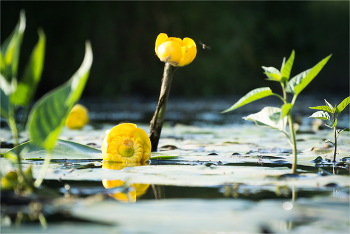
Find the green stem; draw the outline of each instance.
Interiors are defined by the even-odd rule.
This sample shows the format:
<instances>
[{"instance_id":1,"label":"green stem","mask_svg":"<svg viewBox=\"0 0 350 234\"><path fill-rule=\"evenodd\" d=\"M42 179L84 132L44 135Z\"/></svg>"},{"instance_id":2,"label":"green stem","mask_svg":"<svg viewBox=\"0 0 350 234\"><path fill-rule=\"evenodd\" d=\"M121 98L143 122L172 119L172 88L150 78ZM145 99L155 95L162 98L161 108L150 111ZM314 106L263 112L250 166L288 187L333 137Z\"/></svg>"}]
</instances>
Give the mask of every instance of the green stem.
<instances>
[{"instance_id":1,"label":"green stem","mask_svg":"<svg viewBox=\"0 0 350 234\"><path fill-rule=\"evenodd\" d=\"M277 94L273 93L272 95L276 96L282 100L285 105L286 103L286 99L285 99L281 96Z\"/></svg>"},{"instance_id":2,"label":"green stem","mask_svg":"<svg viewBox=\"0 0 350 234\"><path fill-rule=\"evenodd\" d=\"M292 170L292 174L296 174L297 166L297 149L295 136L295 132L293 127L293 123L292 118L290 113L288 116L288 121L291 135L292 139L293 147L293 159Z\"/></svg>"},{"instance_id":3,"label":"green stem","mask_svg":"<svg viewBox=\"0 0 350 234\"><path fill-rule=\"evenodd\" d=\"M334 151L333 158L333 162L336 162L336 158L337 146L337 136L336 125L334 128ZM333 122L335 122L335 118L333 114Z\"/></svg>"},{"instance_id":4,"label":"green stem","mask_svg":"<svg viewBox=\"0 0 350 234\"><path fill-rule=\"evenodd\" d=\"M157 107L153 117L150 123L150 137L152 148L152 152L156 152L157 150L158 145L164 120L165 113L171 85L173 75L177 68L173 66L168 63L166 63L164 69L164 70L160 95Z\"/></svg>"},{"instance_id":5,"label":"green stem","mask_svg":"<svg viewBox=\"0 0 350 234\"><path fill-rule=\"evenodd\" d=\"M285 86L283 82L281 82L282 90L283 92L283 96L284 100L287 100L287 94L286 96Z\"/></svg>"},{"instance_id":6,"label":"green stem","mask_svg":"<svg viewBox=\"0 0 350 234\"><path fill-rule=\"evenodd\" d=\"M21 184L26 184L26 180L23 172L21 162L20 151L19 147L17 147L19 144L19 137L15 120L13 110L10 106L9 120L9 124L15 143L14 141L14 146L16 150L17 160L18 178L18 182Z\"/></svg>"},{"instance_id":7,"label":"green stem","mask_svg":"<svg viewBox=\"0 0 350 234\"><path fill-rule=\"evenodd\" d=\"M43 166L38 177L34 183L34 186L38 188L41 184L48 169L50 161L51 161L51 155L52 157L51 151L47 151L48 153L45 158Z\"/></svg>"}]
</instances>

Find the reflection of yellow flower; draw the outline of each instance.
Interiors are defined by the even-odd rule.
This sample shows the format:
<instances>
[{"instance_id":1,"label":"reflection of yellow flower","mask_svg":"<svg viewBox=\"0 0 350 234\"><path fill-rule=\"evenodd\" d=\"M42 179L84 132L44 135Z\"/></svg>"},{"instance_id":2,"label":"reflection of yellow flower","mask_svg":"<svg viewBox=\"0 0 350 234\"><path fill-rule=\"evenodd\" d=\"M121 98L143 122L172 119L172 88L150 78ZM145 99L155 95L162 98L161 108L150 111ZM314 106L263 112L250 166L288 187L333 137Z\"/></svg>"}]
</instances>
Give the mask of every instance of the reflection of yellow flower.
<instances>
[{"instance_id":1,"label":"reflection of yellow flower","mask_svg":"<svg viewBox=\"0 0 350 234\"><path fill-rule=\"evenodd\" d=\"M120 162L131 163L146 162L150 157L151 147L151 143L149 138L145 131L139 128L134 124L128 123L124 123L116 126L111 129L108 134L105 138L102 145L102 154L103 160L108 161Z\"/></svg>"},{"instance_id":2,"label":"reflection of yellow flower","mask_svg":"<svg viewBox=\"0 0 350 234\"><path fill-rule=\"evenodd\" d=\"M156 40L155 47L155 51L160 60L166 63L169 63L174 66L179 66L181 67L190 64L194 59L196 55L197 51L195 42L189 38L185 38L182 40L179 38L172 37L168 37L166 33L160 33Z\"/></svg>"},{"instance_id":3,"label":"reflection of yellow flower","mask_svg":"<svg viewBox=\"0 0 350 234\"><path fill-rule=\"evenodd\" d=\"M88 109L83 106L79 104L76 104L69 113L65 123L68 128L73 129L80 129L86 124L87 124L89 119L88 114Z\"/></svg>"},{"instance_id":4,"label":"reflection of yellow flower","mask_svg":"<svg viewBox=\"0 0 350 234\"><path fill-rule=\"evenodd\" d=\"M135 183L130 185L131 188L133 188L131 191L126 194L122 192L118 192L114 194L108 194L112 197L121 202L125 203L132 202L136 202L136 199L140 197L146 193L148 189L149 185L150 184L143 184ZM110 162L103 162L102 168L117 170L120 170L126 167L135 166L139 166L143 165L141 163L131 164L120 163ZM125 182L121 180L111 180L103 179L102 183L105 188L110 188L124 186Z\"/></svg>"}]
</instances>

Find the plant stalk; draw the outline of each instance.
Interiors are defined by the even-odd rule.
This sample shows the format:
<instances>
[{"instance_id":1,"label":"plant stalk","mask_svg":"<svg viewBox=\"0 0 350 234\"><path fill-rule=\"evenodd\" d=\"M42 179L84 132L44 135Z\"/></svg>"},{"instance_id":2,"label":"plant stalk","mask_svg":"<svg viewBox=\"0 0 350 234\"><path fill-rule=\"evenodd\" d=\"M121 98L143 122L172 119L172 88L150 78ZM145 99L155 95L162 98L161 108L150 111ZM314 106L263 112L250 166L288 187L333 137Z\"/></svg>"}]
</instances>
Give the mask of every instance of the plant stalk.
<instances>
[{"instance_id":1,"label":"plant stalk","mask_svg":"<svg viewBox=\"0 0 350 234\"><path fill-rule=\"evenodd\" d=\"M292 114L288 114L288 119L290 131L292 137L293 149L293 159L292 170L292 174L296 174L297 166L297 149L295 136L295 132L293 127L293 123L291 115Z\"/></svg>"},{"instance_id":2,"label":"plant stalk","mask_svg":"<svg viewBox=\"0 0 350 234\"><path fill-rule=\"evenodd\" d=\"M334 151L333 158L333 162L336 162L336 158L337 148L337 134L336 127L334 127Z\"/></svg>"},{"instance_id":3,"label":"plant stalk","mask_svg":"<svg viewBox=\"0 0 350 234\"><path fill-rule=\"evenodd\" d=\"M167 103L170 91L173 75L177 68L173 66L168 63L166 63L164 69L162 83L159 100L158 103L156 110L150 123L150 137L152 148L152 152L156 152L157 150L158 145L164 120L164 119L166 108Z\"/></svg>"},{"instance_id":4,"label":"plant stalk","mask_svg":"<svg viewBox=\"0 0 350 234\"><path fill-rule=\"evenodd\" d=\"M40 171L40 173L36 180L35 179L34 185L37 189L40 186L48 169L50 161L51 161L51 151L48 151L48 153L45 158L43 166Z\"/></svg>"}]
</instances>

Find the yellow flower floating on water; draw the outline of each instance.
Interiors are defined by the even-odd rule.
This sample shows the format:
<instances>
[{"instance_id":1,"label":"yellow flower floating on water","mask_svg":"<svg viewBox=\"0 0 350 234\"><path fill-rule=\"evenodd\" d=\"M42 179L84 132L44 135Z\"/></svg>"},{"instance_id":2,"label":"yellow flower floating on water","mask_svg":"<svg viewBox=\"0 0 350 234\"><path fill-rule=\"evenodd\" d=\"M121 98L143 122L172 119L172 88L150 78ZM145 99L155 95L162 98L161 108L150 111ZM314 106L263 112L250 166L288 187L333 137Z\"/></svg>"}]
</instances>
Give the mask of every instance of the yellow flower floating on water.
<instances>
[{"instance_id":1,"label":"yellow flower floating on water","mask_svg":"<svg viewBox=\"0 0 350 234\"><path fill-rule=\"evenodd\" d=\"M87 108L82 105L78 104L76 104L69 113L65 123L68 128L73 129L80 129L85 125L87 124L89 120Z\"/></svg>"},{"instance_id":2,"label":"yellow flower floating on water","mask_svg":"<svg viewBox=\"0 0 350 234\"><path fill-rule=\"evenodd\" d=\"M132 189L131 191L127 193L119 192L112 194L108 195L119 201L125 203L132 202L136 202L137 199L146 193L149 187L149 184L143 184L136 183L129 185ZM139 166L143 165L141 163L127 164L123 163L107 162L103 162L102 168L117 170L120 170L126 167L135 166ZM111 180L103 179L102 183L105 188L110 188L124 186L125 182L121 180Z\"/></svg>"},{"instance_id":3,"label":"yellow flower floating on water","mask_svg":"<svg viewBox=\"0 0 350 234\"><path fill-rule=\"evenodd\" d=\"M116 126L111 129L108 134L105 138L102 145L102 156L104 161L108 161L130 163L146 162L150 157L151 147L151 143L149 138L146 132L138 127L134 124L128 123L124 123Z\"/></svg>"},{"instance_id":4,"label":"yellow flower floating on water","mask_svg":"<svg viewBox=\"0 0 350 234\"><path fill-rule=\"evenodd\" d=\"M197 51L195 42L190 38L186 38L182 39L174 37L169 37L164 33L160 33L156 40L155 47L155 51L160 60L166 63L169 63L174 66L179 66L181 67L190 64L194 59L196 55Z\"/></svg>"}]
</instances>

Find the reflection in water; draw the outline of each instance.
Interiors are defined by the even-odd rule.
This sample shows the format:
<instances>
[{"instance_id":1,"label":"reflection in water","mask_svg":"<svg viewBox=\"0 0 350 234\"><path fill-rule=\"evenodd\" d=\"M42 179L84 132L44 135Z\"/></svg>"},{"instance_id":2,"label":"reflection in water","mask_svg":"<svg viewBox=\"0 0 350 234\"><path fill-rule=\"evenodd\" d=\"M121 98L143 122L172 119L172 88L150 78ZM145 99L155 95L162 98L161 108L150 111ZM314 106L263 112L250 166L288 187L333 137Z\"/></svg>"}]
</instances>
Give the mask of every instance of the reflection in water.
<instances>
[{"instance_id":1,"label":"reflection in water","mask_svg":"<svg viewBox=\"0 0 350 234\"><path fill-rule=\"evenodd\" d=\"M119 192L112 194L108 195L119 201L125 203L132 202L136 202L137 199L146 193L149 187L149 184L143 184L136 183L129 185L129 189L124 192ZM111 162L106 161L102 163L102 168L116 170L120 170L126 167L133 167L145 165L147 164L143 163L135 163L131 164ZM111 180L103 179L102 183L105 188L109 189L109 188L125 186L126 181L118 180Z\"/></svg>"}]
</instances>

